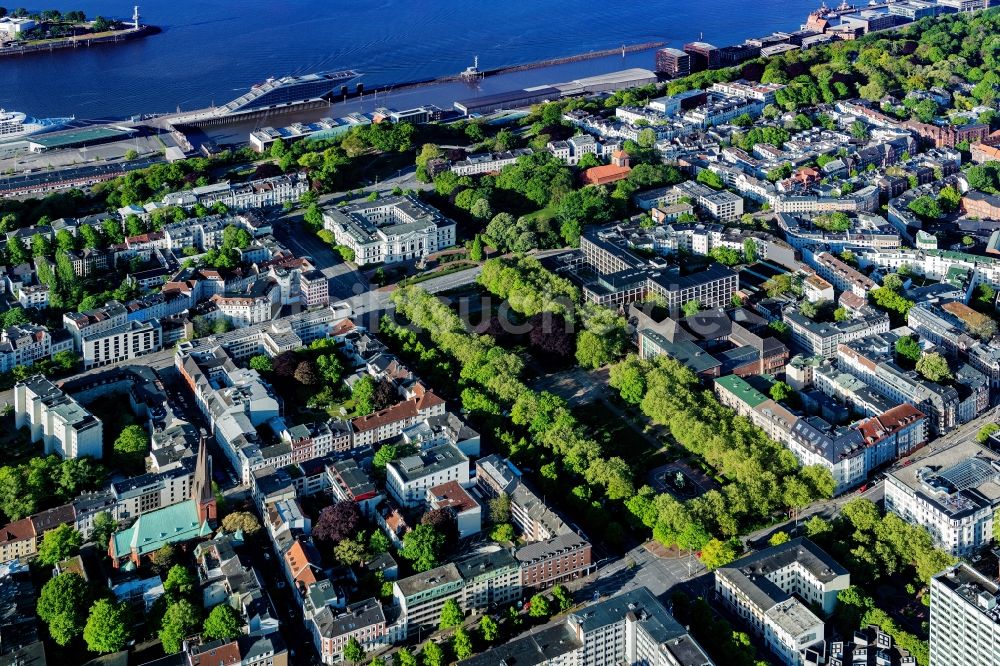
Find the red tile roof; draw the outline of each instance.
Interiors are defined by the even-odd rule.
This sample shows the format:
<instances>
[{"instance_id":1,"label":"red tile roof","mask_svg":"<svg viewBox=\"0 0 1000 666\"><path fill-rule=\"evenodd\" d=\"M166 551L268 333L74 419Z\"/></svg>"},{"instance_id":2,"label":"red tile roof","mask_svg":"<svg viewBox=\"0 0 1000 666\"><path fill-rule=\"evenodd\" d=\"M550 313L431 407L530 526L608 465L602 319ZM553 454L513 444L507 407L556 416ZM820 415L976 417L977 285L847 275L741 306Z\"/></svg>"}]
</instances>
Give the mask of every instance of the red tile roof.
<instances>
[{"instance_id":1,"label":"red tile roof","mask_svg":"<svg viewBox=\"0 0 1000 666\"><path fill-rule=\"evenodd\" d=\"M858 428L864 438L866 444L871 445L878 442L912 424L918 420L926 417L923 413L908 403L904 403L893 408L878 416L874 417L863 423Z\"/></svg>"},{"instance_id":2,"label":"red tile roof","mask_svg":"<svg viewBox=\"0 0 1000 666\"><path fill-rule=\"evenodd\" d=\"M10 523L0 528L0 543L8 543L16 541L20 541L35 538L35 533L30 518L26 518Z\"/></svg>"}]
</instances>

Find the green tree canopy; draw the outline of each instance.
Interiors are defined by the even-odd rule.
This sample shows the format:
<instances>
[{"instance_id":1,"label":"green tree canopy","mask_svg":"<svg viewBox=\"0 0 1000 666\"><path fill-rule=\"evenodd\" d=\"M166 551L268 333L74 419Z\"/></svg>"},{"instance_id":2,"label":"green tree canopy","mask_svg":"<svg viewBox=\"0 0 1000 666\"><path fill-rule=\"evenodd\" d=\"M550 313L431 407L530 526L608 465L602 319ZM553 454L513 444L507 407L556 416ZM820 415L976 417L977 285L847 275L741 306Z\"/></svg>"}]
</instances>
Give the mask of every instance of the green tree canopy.
<instances>
[{"instance_id":1,"label":"green tree canopy","mask_svg":"<svg viewBox=\"0 0 1000 666\"><path fill-rule=\"evenodd\" d=\"M426 571L438 565L445 542L445 536L429 525L419 524L404 536L403 547L400 551L400 555L411 561L414 569L419 572Z\"/></svg>"},{"instance_id":2,"label":"green tree canopy","mask_svg":"<svg viewBox=\"0 0 1000 666\"><path fill-rule=\"evenodd\" d=\"M443 604L439 620L439 629L444 630L461 625L464 619L464 613L458 604L454 599L449 599Z\"/></svg>"},{"instance_id":3,"label":"green tree canopy","mask_svg":"<svg viewBox=\"0 0 1000 666\"><path fill-rule=\"evenodd\" d=\"M132 625L127 608L123 603L116 603L106 599L99 599L92 606L83 632L83 636L90 651L101 653L111 653L123 650L130 638Z\"/></svg>"},{"instance_id":4,"label":"green tree canopy","mask_svg":"<svg viewBox=\"0 0 1000 666\"><path fill-rule=\"evenodd\" d=\"M47 581L41 590L37 604L37 614L48 626L50 634L56 643L64 646L83 633L87 620L87 600L89 595L87 585L81 576L71 572L64 572Z\"/></svg>"},{"instance_id":5,"label":"green tree canopy","mask_svg":"<svg viewBox=\"0 0 1000 666\"><path fill-rule=\"evenodd\" d=\"M169 605L163 617L158 635L164 650L168 654L174 654L180 652L184 638L196 632L201 622L201 610L186 599L181 599Z\"/></svg>"},{"instance_id":6,"label":"green tree canopy","mask_svg":"<svg viewBox=\"0 0 1000 666\"><path fill-rule=\"evenodd\" d=\"M63 524L47 532L43 538L42 543L38 550L37 561L46 565L54 565L78 553L82 542L82 536L75 528L68 524Z\"/></svg>"}]
</instances>

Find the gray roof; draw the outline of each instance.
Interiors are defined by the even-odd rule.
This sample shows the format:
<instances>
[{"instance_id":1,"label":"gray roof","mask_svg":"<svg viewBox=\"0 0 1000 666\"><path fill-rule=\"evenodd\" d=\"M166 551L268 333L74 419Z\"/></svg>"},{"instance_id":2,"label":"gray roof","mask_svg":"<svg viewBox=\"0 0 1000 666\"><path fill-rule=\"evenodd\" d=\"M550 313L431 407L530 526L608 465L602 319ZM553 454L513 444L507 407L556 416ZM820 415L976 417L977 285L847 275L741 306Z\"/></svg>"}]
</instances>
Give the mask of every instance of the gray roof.
<instances>
[{"instance_id":1,"label":"gray roof","mask_svg":"<svg viewBox=\"0 0 1000 666\"><path fill-rule=\"evenodd\" d=\"M523 564L547 558L565 551L571 551L589 545L585 539L573 532L560 534L548 540L533 542L522 547L515 552L516 559Z\"/></svg>"},{"instance_id":2,"label":"gray roof","mask_svg":"<svg viewBox=\"0 0 1000 666\"><path fill-rule=\"evenodd\" d=\"M768 548L735 561L728 565L717 570L715 575L725 577L750 597L751 601L761 608L766 609L790 598L789 594L767 579L767 575L796 563L803 568L813 577L822 582L829 582L849 572L825 552L804 536L781 545Z\"/></svg>"},{"instance_id":3,"label":"gray roof","mask_svg":"<svg viewBox=\"0 0 1000 666\"><path fill-rule=\"evenodd\" d=\"M459 666L495 666L502 664L509 666L540 666L582 647L583 643L565 621L552 625L548 625L532 633L522 636L468 659L458 662Z\"/></svg>"}]
</instances>

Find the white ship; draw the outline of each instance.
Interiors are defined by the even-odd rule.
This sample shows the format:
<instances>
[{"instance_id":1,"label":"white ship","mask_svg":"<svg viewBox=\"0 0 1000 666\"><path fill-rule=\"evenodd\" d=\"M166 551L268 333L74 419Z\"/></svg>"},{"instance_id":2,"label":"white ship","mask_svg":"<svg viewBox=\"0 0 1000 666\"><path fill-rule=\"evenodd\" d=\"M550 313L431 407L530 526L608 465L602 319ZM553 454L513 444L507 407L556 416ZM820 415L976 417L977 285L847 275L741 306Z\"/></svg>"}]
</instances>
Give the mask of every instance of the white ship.
<instances>
[{"instance_id":1,"label":"white ship","mask_svg":"<svg viewBox=\"0 0 1000 666\"><path fill-rule=\"evenodd\" d=\"M30 118L23 113L0 109L0 142L20 139L41 132L57 129L71 122L75 118L52 118L40 119Z\"/></svg>"}]
</instances>

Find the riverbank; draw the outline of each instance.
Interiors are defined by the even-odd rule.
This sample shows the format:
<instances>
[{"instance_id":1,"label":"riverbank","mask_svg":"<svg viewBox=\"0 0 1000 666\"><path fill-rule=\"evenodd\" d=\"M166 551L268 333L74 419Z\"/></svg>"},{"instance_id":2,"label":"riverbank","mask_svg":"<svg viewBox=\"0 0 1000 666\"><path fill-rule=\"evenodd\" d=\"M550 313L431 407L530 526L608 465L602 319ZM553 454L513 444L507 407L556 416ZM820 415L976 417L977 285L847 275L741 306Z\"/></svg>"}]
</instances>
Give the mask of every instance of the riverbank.
<instances>
[{"instance_id":1,"label":"riverbank","mask_svg":"<svg viewBox=\"0 0 1000 666\"><path fill-rule=\"evenodd\" d=\"M162 32L158 26L144 25L139 27L101 33L75 36L67 38L47 40L25 44L0 48L0 58L5 57L20 56L51 52L59 50L86 48L95 46L128 42Z\"/></svg>"}]
</instances>

